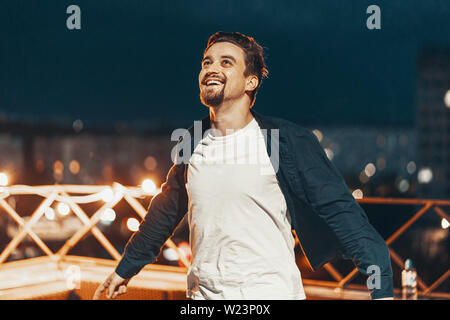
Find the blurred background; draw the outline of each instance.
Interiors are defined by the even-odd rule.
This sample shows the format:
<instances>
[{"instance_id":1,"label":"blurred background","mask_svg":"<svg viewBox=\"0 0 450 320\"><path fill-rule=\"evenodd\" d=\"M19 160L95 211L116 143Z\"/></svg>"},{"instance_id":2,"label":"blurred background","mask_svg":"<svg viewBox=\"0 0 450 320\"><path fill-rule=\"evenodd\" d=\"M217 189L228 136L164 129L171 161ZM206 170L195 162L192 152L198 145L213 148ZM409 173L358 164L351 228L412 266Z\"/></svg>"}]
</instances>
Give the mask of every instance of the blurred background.
<instances>
[{"instance_id":1,"label":"blurred background","mask_svg":"<svg viewBox=\"0 0 450 320\"><path fill-rule=\"evenodd\" d=\"M144 181L149 181L151 190L160 187L171 165L170 152L174 144L169 137L175 128L188 128L193 122L208 115L208 109L200 103L197 78L203 51L210 35L218 31L237 31L253 37L264 47L269 73L258 94L254 108L259 113L288 119L312 130L321 142L329 158L339 169L356 199L372 197L450 200L450 2L441 0L376 1L381 10L381 30L369 30L366 26L368 1L305 0L301 1L116 1L18 1L2 1L0 12L0 186L6 188L16 185L89 185L106 186L114 184L142 188ZM421 217L392 244L392 249L404 259L411 258L422 280L430 284L449 269L449 220L430 212ZM83 225L69 208L61 208L54 202L54 212L46 211L36 226L38 235L55 252ZM122 199L96 224L120 254L140 219L139 215ZM396 205L361 203L370 221L386 240L423 206L418 204ZM30 216L42 200L42 195L5 195L5 202L24 219ZM109 259L113 258L89 232L68 253L73 255ZM46 255L27 235L2 262L6 263ZM0 205L0 253L20 230L18 223ZM81 30L69 30L66 26L67 6L77 4L81 10ZM310 273L298 247L297 262L305 278L331 280L326 270ZM155 264L181 265L172 249L165 248ZM185 222L174 235L173 242L187 251L188 231ZM81 206L89 218L104 203L100 200ZM349 261L337 261L333 264L344 274L353 268ZM401 267L393 264L395 287L401 287ZM450 283L446 278L436 290L449 293ZM138 199L146 209L152 197L145 194ZM353 281L363 283L363 276Z\"/></svg>"}]
</instances>

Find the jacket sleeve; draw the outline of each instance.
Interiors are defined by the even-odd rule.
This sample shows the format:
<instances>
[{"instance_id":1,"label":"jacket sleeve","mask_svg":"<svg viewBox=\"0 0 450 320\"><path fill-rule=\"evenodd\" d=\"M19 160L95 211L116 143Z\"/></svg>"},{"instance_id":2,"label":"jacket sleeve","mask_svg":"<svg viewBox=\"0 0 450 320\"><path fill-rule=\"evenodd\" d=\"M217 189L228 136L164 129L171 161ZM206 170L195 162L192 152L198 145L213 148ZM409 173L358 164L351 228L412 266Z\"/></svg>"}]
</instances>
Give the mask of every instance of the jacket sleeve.
<instances>
[{"instance_id":1,"label":"jacket sleeve","mask_svg":"<svg viewBox=\"0 0 450 320\"><path fill-rule=\"evenodd\" d=\"M165 242L173 233L176 227L184 216L187 210L187 198L186 189L184 183L184 164L177 165L176 161L169 171L166 180L161 187L161 192L153 197L150 203L149 208L145 217L141 223L137 232L132 235L125 248L125 251L115 271L120 277L128 279L135 275L146 265L153 262L156 258Z\"/></svg>"},{"instance_id":2,"label":"jacket sleeve","mask_svg":"<svg viewBox=\"0 0 450 320\"><path fill-rule=\"evenodd\" d=\"M389 250L383 239L370 223L367 216L350 192L343 178L333 164L328 158L323 148L316 137L312 132L305 130L304 134L300 135L300 147L296 149L302 160L300 168L300 176L305 188L306 197L320 217L324 219L339 239L344 250L343 259L350 259L360 272L367 276L374 276L367 282L372 299L387 297L393 297L393 278Z\"/></svg>"}]
</instances>

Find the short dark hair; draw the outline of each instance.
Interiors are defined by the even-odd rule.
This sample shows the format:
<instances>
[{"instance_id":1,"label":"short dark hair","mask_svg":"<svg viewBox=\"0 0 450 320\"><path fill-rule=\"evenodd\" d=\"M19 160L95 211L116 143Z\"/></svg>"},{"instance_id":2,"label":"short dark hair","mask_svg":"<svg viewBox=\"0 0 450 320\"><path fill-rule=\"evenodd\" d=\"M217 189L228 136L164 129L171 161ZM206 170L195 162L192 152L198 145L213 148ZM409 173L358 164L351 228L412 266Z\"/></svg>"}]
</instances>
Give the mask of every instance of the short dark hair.
<instances>
[{"instance_id":1,"label":"short dark hair","mask_svg":"<svg viewBox=\"0 0 450 320\"><path fill-rule=\"evenodd\" d=\"M209 38L207 46L204 53L214 44L220 42L230 42L242 48L245 53L245 60L246 68L244 74L245 76L252 75L256 75L258 78L258 86L251 92L251 107L254 104L257 92L262 83L262 80L268 76L268 70L265 64L263 53L263 48L252 38L238 32L224 32L220 31L217 32Z\"/></svg>"}]
</instances>

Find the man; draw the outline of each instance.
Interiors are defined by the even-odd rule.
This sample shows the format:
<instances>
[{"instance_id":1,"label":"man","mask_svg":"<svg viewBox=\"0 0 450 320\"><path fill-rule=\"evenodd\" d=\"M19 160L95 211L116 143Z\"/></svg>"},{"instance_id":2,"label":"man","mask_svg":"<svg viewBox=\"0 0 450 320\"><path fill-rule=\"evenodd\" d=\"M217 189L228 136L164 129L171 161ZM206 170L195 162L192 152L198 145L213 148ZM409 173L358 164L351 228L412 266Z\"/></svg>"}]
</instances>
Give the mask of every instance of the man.
<instances>
[{"instance_id":1,"label":"man","mask_svg":"<svg viewBox=\"0 0 450 320\"><path fill-rule=\"evenodd\" d=\"M372 299L393 299L392 272L388 248L381 237L369 223L366 215L350 193L342 177L327 157L319 142L310 131L286 120L263 116L252 110L258 89L267 73L261 47L251 38L238 33L219 32L210 37L205 51L199 76L200 96L202 103L209 108L209 116L201 122L201 137L194 138L199 126L191 127L179 141L173 159L174 163L159 194L152 199L148 212L138 231L132 236L116 269L96 291L95 299L107 288L107 298L113 298L126 292L127 281L146 265L154 261L164 243L187 213L190 230L190 241L193 260L188 272L188 297L194 299L305 299L300 273L295 263L293 237L290 229L295 230L311 267L314 271L338 255L352 260L361 273L372 276L372 270L378 270L378 281L369 287Z\"/></svg>"}]
</instances>

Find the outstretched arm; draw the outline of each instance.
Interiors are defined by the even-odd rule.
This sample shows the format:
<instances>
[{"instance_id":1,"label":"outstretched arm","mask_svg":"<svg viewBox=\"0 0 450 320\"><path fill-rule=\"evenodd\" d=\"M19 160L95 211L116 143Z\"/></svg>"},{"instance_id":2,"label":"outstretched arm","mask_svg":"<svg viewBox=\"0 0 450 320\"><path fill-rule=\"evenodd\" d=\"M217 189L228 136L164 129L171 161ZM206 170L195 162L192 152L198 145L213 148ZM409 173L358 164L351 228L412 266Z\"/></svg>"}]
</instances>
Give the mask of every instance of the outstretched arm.
<instances>
[{"instance_id":1,"label":"outstretched arm","mask_svg":"<svg viewBox=\"0 0 450 320\"><path fill-rule=\"evenodd\" d=\"M153 262L156 258L165 242L172 234L177 226L184 216L187 210L187 196L183 176L184 165L178 165L174 164L171 168L167 176L166 182L161 187L161 192L152 198L147 214L137 232L133 234L126 246L124 254L116 269L116 273L123 278L128 279L135 275L146 265Z\"/></svg>"},{"instance_id":2,"label":"outstretched arm","mask_svg":"<svg viewBox=\"0 0 450 320\"><path fill-rule=\"evenodd\" d=\"M187 194L184 182L184 164L177 164L177 153L175 153L174 165L170 169L165 182L161 185L161 192L154 196L151 201L146 215L137 232L133 234L126 246L121 260L115 270L97 289L94 295L93 299L99 299L102 292L107 290L107 297L112 299L126 292L126 287L131 277L135 275L146 265L153 262L156 258L165 242L173 233L175 229L186 213L187 209ZM176 148L181 147L177 144Z\"/></svg>"},{"instance_id":3,"label":"outstretched arm","mask_svg":"<svg viewBox=\"0 0 450 320\"><path fill-rule=\"evenodd\" d=\"M350 192L343 178L333 164L328 158L319 142L313 133L306 132L299 136L302 148L298 153L304 163L299 172L305 186L306 196L314 209L327 223L335 233L345 251L342 258L351 259L360 272L367 276L371 276L373 271L380 270L380 282L374 281L375 288L369 288L372 299L393 297L393 288L392 271L389 250L383 239L369 222L367 216Z\"/></svg>"}]
</instances>

